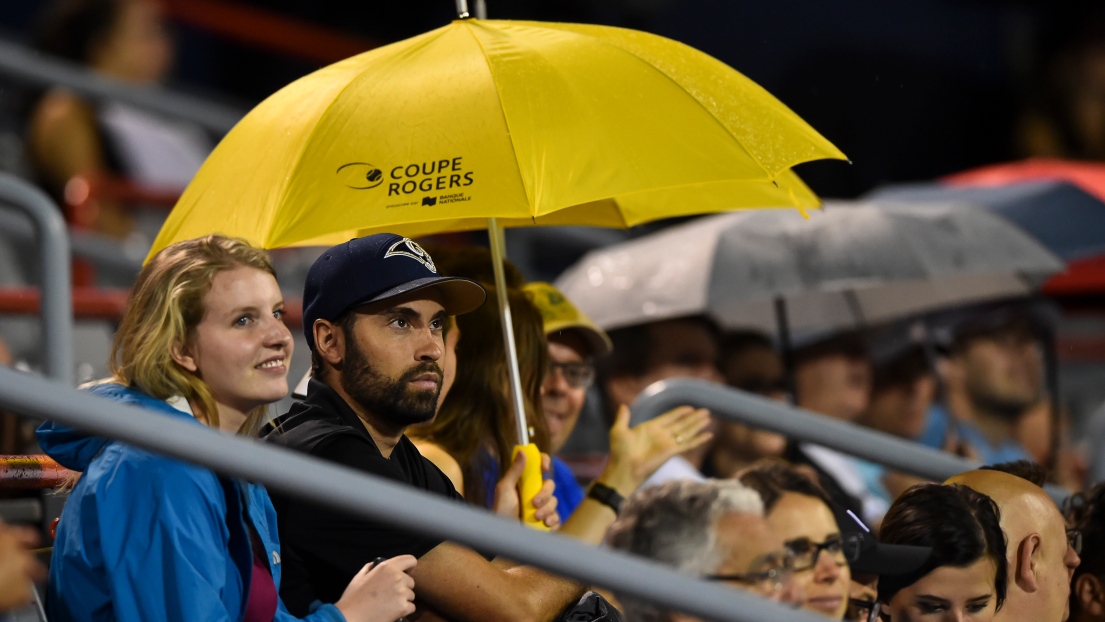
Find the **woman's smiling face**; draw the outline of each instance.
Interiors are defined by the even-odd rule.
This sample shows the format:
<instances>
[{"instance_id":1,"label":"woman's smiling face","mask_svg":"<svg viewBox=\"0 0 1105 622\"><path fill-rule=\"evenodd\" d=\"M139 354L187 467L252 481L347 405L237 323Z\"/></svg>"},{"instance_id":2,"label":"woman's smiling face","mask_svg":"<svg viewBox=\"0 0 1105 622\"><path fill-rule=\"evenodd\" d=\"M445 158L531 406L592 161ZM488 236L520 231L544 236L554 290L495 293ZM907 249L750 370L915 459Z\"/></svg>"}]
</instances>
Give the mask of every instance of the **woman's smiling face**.
<instances>
[{"instance_id":1,"label":"woman's smiling face","mask_svg":"<svg viewBox=\"0 0 1105 622\"><path fill-rule=\"evenodd\" d=\"M966 567L944 566L935 569L911 585L898 591L891 599L888 610L894 622L989 622L994 619L996 612L995 564L989 557L985 557Z\"/></svg>"}]
</instances>

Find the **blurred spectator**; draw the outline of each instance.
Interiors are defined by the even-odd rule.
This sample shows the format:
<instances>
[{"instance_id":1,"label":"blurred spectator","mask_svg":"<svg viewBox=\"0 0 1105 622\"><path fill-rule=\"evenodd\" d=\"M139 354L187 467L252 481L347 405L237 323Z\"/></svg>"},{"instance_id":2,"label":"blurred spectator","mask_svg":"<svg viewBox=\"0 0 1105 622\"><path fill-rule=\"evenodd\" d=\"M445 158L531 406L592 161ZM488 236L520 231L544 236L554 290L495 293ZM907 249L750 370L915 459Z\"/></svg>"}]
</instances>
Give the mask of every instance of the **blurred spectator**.
<instances>
[{"instance_id":1,"label":"blurred spectator","mask_svg":"<svg viewBox=\"0 0 1105 622\"><path fill-rule=\"evenodd\" d=\"M764 461L737 474L739 481L759 493L764 505L767 521L772 533L783 540L787 549L794 557L795 577L803 593L803 608L837 620L842 619L848 609L851 590L851 570L845 555L843 535L834 513L833 504L823 490L802 472L781 462Z\"/></svg>"},{"instance_id":2,"label":"blurred spectator","mask_svg":"<svg viewBox=\"0 0 1105 622\"><path fill-rule=\"evenodd\" d=\"M719 367L726 384L738 389L780 401L787 401L787 385L784 365L770 337L760 332L748 330L729 332L721 339ZM780 458L786 449L787 438L780 434L720 419L716 424L715 440L702 466L702 473L708 477L727 478L762 458Z\"/></svg>"},{"instance_id":3,"label":"blurred spectator","mask_svg":"<svg viewBox=\"0 0 1105 622\"><path fill-rule=\"evenodd\" d=\"M1045 43L1035 82L1031 90L1028 105L1017 127L1017 146L1022 156L1105 161L1105 10L1087 4L1064 14L1068 18L1055 29L1054 42Z\"/></svg>"},{"instance_id":4,"label":"blurred spectator","mask_svg":"<svg viewBox=\"0 0 1105 622\"><path fill-rule=\"evenodd\" d=\"M645 388L657 381L675 378L695 378L719 383L722 378L717 366L720 330L713 321L703 316L690 316L616 329L608 332L614 347L611 355L600 361L598 367L600 387L605 397L607 415L612 418L621 405L630 405ZM653 485L674 479L703 480L700 470L708 446L704 445L667 461L644 484Z\"/></svg>"},{"instance_id":5,"label":"blurred spectator","mask_svg":"<svg viewBox=\"0 0 1105 622\"><path fill-rule=\"evenodd\" d=\"M921 443L941 449L955 444L957 438L971 446L983 463L1000 463L1032 458L1027 450L1014 437L1015 426L1021 417L1044 397L1044 370L1040 343L1043 319L1030 308L1008 305L997 305L943 314L934 319L936 338L950 353L942 363L943 402L931 407Z\"/></svg>"},{"instance_id":6,"label":"blurred spectator","mask_svg":"<svg viewBox=\"0 0 1105 622\"><path fill-rule=\"evenodd\" d=\"M1079 541L1066 531L1065 519L1046 492L1036 483L1043 480L1043 473L1026 462L999 466L994 468L967 472L949 479L946 483L963 485L990 497L999 507L1002 527L1007 541L1007 558L1009 562L1009 583L1006 603L994 619L1000 622L1009 621L1038 620L1042 622L1060 622L1068 619L1072 577L1081 560L1074 547Z\"/></svg>"},{"instance_id":7,"label":"blurred spectator","mask_svg":"<svg viewBox=\"0 0 1105 622\"><path fill-rule=\"evenodd\" d=\"M563 517L574 516L579 506L581 519L566 526L569 533L597 543L616 514L617 498L628 496L663 463L676 454L706 443L710 437L704 429L709 423L708 412L687 407L676 409L629 429L627 408L620 410L609 432L610 453L603 470L586 496L568 466L553 456L553 470L559 511ZM611 347L610 339L584 315L560 292L548 283L529 283L524 290L540 312L548 339L549 365L542 388L542 400L553 452L560 451L575 426L583 407L587 389L594 377L593 358L608 355ZM577 522L585 524L589 533L580 532ZM619 495L611 501L609 490Z\"/></svg>"},{"instance_id":8,"label":"blurred spectator","mask_svg":"<svg viewBox=\"0 0 1105 622\"><path fill-rule=\"evenodd\" d=\"M89 102L62 88L47 91L35 105L29 120L28 147L30 160L41 182L64 206L67 192L77 198L88 192L88 185L68 185L75 176L117 175L143 185L166 190L184 189L211 149L210 139L197 127L156 115L118 102ZM106 77L139 85L154 85L166 78L173 62L173 44L167 32L159 3L153 0L60 0L48 13L38 36L38 47L47 54L81 64ZM96 230L124 240L134 232L135 218L117 202L100 198L93 206L86 218ZM148 227L156 234L157 217Z\"/></svg>"},{"instance_id":9,"label":"blurred spectator","mask_svg":"<svg viewBox=\"0 0 1105 622\"><path fill-rule=\"evenodd\" d=\"M609 547L650 559L690 575L721 582L768 597L796 604L802 601L801 592L789 577L788 557L785 553L782 539L769 528L763 517L763 505L756 492L735 481L709 480L704 482L674 481L639 491L626 502L618 519L609 529L605 540ZM696 619L681 613L664 610L626 595L617 595L627 617L632 622L692 622Z\"/></svg>"},{"instance_id":10,"label":"blurred spectator","mask_svg":"<svg viewBox=\"0 0 1105 622\"><path fill-rule=\"evenodd\" d=\"M46 580L46 571L29 550L37 544L38 538L34 531L26 528L8 526L0 522L0 619L5 612L31 603L33 598L33 583Z\"/></svg>"},{"instance_id":11,"label":"blurred spectator","mask_svg":"<svg viewBox=\"0 0 1105 622\"><path fill-rule=\"evenodd\" d=\"M1001 528L999 510L991 499L967 487L921 484L906 491L891 507L880 530L880 538L883 543L925 546L933 550L925 565L913 573L881 577L878 586L878 598L893 620L918 620L925 619L990 621L1002 606L1007 593L1008 569L1004 535Z\"/></svg>"},{"instance_id":12,"label":"blurred spectator","mask_svg":"<svg viewBox=\"0 0 1105 622\"><path fill-rule=\"evenodd\" d=\"M868 407L856 422L873 429L909 440L916 440L924 429L926 415L936 395L937 382L934 369L921 341L924 337L923 328L920 324L905 324L885 327L872 332L868 339L872 364L872 392ZM856 464L869 492L879 497L888 505L904 491L925 480L906 474L889 471L879 464L857 459Z\"/></svg>"},{"instance_id":13,"label":"blurred spectator","mask_svg":"<svg viewBox=\"0 0 1105 622\"><path fill-rule=\"evenodd\" d=\"M1070 435L1071 424L1069 415L1065 410L1057 417L1053 410L1055 404L1049 395L1044 395L1040 401L1031 407L1016 421L1013 432L1013 438L1025 448L1032 460L1039 464L1048 465L1054 483L1072 490L1082 490L1088 468L1087 459L1084 453L1085 447L1074 447L1071 442Z\"/></svg>"},{"instance_id":14,"label":"blurred spectator","mask_svg":"<svg viewBox=\"0 0 1105 622\"><path fill-rule=\"evenodd\" d=\"M926 414L936 396L937 382L934 367L921 343L903 338L897 331L891 335L885 335L884 340L892 343L883 343L871 339L872 384L871 396L867 407L857 420L860 424L904 439L915 440L924 432Z\"/></svg>"},{"instance_id":15,"label":"blurred spectator","mask_svg":"<svg viewBox=\"0 0 1105 622\"><path fill-rule=\"evenodd\" d=\"M1066 516L1069 525L1080 533L1082 540L1081 563L1074 573L1071 586L1070 615L1071 622L1105 622L1105 483L1099 483L1087 492L1076 494L1067 501Z\"/></svg>"},{"instance_id":16,"label":"blurred spectator","mask_svg":"<svg viewBox=\"0 0 1105 622\"><path fill-rule=\"evenodd\" d=\"M797 404L801 407L843 421L854 422L868 409L871 387L871 367L865 342L858 333L848 332L835 335L797 349L794 353L794 377ZM888 506L887 502L868 489L855 458L841 452L811 443L799 442L788 445L786 457L795 464L808 465L817 473L821 485L836 504L852 511L870 524L876 524Z\"/></svg>"}]
</instances>

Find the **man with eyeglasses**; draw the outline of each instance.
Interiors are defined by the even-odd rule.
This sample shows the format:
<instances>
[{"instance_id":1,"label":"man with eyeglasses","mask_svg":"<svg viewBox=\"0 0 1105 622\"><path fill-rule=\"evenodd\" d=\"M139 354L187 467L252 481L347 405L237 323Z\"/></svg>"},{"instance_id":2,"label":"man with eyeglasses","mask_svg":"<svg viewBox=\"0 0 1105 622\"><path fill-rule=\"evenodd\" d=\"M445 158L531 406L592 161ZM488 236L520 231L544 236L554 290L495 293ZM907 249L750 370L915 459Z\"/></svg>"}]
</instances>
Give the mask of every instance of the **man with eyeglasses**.
<instances>
[{"instance_id":1,"label":"man with eyeglasses","mask_svg":"<svg viewBox=\"0 0 1105 622\"><path fill-rule=\"evenodd\" d=\"M763 517L763 502L755 491L734 480L709 480L704 482L674 481L639 491L626 502L622 513L607 533L606 543L612 548L648 558L681 571L797 606L805 598L791 577L794 562L780 538L772 533ZM636 622L691 622L696 620L682 613L664 610L626 595L617 595L627 619Z\"/></svg>"},{"instance_id":2,"label":"man with eyeglasses","mask_svg":"<svg viewBox=\"0 0 1105 622\"><path fill-rule=\"evenodd\" d=\"M525 285L524 290L541 314L548 341L549 365L542 387L542 405L549 427L551 448L554 455L552 469L559 512L564 519L577 511L590 513L594 519L585 522L595 527L595 542L615 518L623 498L628 496L663 463L676 454L706 443L711 436L705 431L709 420L707 411L680 408L632 428L628 428L628 411L620 412L609 433L610 454L602 471L585 494L570 468L555 455L562 449L580 418L588 389L595 379L594 360L610 354L613 348L609 337L581 312L558 290L549 283L535 282Z\"/></svg>"}]
</instances>

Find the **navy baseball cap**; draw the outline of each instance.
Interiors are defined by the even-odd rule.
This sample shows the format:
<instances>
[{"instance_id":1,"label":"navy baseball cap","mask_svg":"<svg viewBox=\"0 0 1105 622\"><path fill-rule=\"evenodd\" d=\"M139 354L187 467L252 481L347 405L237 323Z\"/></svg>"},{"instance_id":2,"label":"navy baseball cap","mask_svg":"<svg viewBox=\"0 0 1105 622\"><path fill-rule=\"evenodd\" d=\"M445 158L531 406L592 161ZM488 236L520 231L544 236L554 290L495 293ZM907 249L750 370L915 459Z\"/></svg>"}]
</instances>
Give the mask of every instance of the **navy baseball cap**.
<instances>
[{"instance_id":1,"label":"navy baseball cap","mask_svg":"<svg viewBox=\"0 0 1105 622\"><path fill-rule=\"evenodd\" d=\"M480 307L486 300L486 291L475 281L458 277L441 276L428 253L412 240L396 234L383 233L353 239L328 249L311 266L306 279L303 304L303 329L309 348L314 351L313 325L317 319L335 320L354 306L377 302L426 288L434 288L441 292L446 313L454 315L470 312Z\"/></svg>"}]
</instances>

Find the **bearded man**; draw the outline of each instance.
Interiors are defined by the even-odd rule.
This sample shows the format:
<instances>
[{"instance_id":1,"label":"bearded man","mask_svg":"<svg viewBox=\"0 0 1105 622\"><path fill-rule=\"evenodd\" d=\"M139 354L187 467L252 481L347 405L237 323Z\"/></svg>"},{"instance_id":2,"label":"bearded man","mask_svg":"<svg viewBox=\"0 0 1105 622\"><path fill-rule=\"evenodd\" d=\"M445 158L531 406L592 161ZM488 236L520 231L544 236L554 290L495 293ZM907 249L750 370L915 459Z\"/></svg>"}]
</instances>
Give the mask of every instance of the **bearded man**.
<instances>
[{"instance_id":1,"label":"bearded man","mask_svg":"<svg viewBox=\"0 0 1105 622\"><path fill-rule=\"evenodd\" d=\"M472 280L440 276L430 256L415 242L394 234L380 234L348 241L324 252L310 269L305 286L303 322L314 371L305 399L269 427L264 439L328 460L463 502L448 478L419 452L404 433L407 427L433 418L443 380L444 329L448 318L482 306L487 293ZM413 570L418 609L452 620L550 620L579 599L585 588L577 583L509 562L492 563L469 548L273 493L284 553L281 597L293 615L304 616L316 601L335 602L356 572L373 559L411 553L420 560Z\"/></svg>"}]
</instances>

